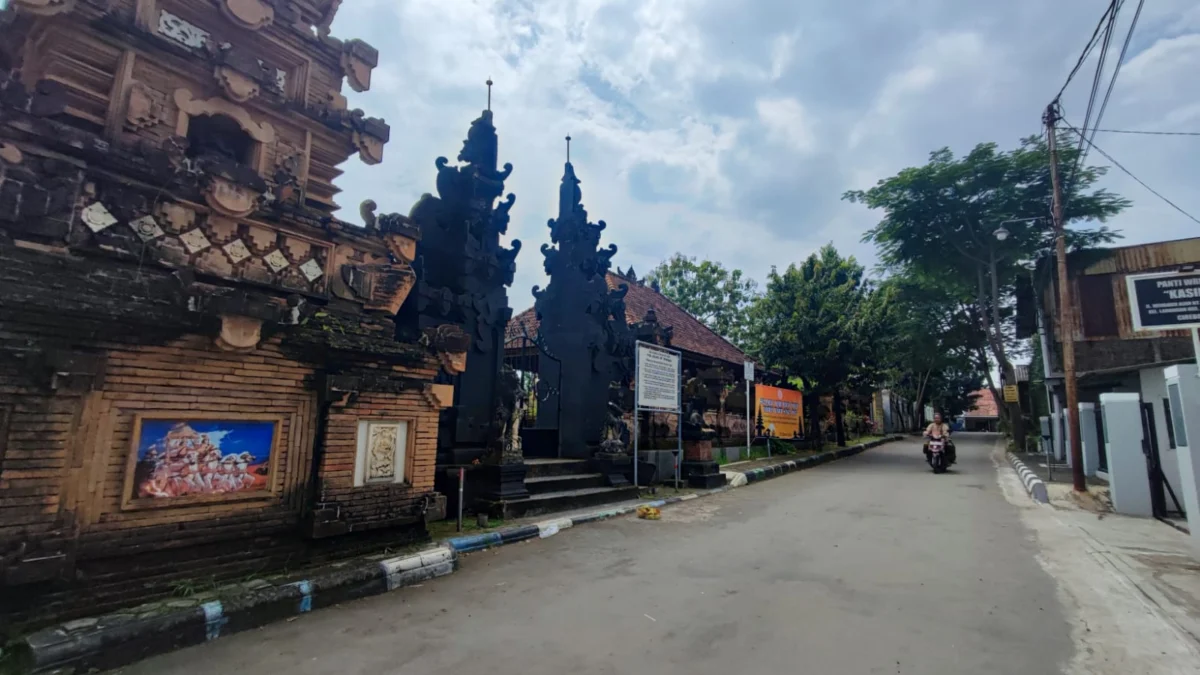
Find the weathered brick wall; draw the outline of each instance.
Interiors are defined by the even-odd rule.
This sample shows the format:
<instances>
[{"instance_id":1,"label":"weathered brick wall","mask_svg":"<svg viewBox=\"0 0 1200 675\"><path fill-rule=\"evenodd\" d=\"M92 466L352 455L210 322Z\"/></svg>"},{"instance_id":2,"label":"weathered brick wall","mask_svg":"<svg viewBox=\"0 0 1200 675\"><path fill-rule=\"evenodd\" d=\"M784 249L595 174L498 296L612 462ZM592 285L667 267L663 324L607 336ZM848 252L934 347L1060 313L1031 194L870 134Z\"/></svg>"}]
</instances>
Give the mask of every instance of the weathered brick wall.
<instances>
[{"instance_id":1,"label":"weathered brick wall","mask_svg":"<svg viewBox=\"0 0 1200 675\"><path fill-rule=\"evenodd\" d=\"M400 394L382 393L363 393L353 404L331 411L328 417L321 468L321 493L319 497L321 505L338 507L341 511L341 519L347 522L351 531L376 528L413 516L423 497L433 491L439 410L419 390ZM405 483L354 487L354 478L359 421L372 419L382 421L408 421L408 434L413 436L406 454Z\"/></svg>"},{"instance_id":2,"label":"weathered brick wall","mask_svg":"<svg viewBox=\"0 0 1200 675\"><path fill-rule=\"evenodd\" d=\"M105 355L102 389L69 395L49 393L8 361L0 373L0 410L5 412L4 456L0 461L0 555L23 542L29 550L65 553L74 559L69 578L47 583L5 587L0 622L38 621L100 611L171 593L183 580L233 578L355 553L374 547L425 536L419 517L423 500L432 490L438 409L420 390L396 395L364 393L355 403L331 414L321 477L328 503L336 505L357 535L315 542L304 537L303 519L320 412L312 383L314 368L285 357L276 336L248 355L223 352L207 336L191 335L160 345L105 343L86 345ZM149 411L186 416L198 413L278 415L281 419L271 498L130 510L121 506L137 413ZM358 418L407 419L415 436L410 454L410 485L353 487ZM8 324L1 329L11 341L39 342L45 327ZM432 367L400 374L432 378ZM401 532L364 531L406 525Z\"/></svg>"}]
</instances>

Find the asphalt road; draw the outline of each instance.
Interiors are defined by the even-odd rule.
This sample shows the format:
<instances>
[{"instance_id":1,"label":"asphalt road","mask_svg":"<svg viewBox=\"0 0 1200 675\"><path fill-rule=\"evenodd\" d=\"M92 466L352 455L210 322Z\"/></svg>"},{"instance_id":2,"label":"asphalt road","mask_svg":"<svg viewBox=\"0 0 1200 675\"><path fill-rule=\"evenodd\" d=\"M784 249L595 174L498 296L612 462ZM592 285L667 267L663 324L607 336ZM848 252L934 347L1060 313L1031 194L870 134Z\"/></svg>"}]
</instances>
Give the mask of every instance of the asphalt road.
<instances>
[{"instance_id":1,"label":"asphalt road","mask_svg":"<svg viewBox=\"0 0 1200 675\"><path fill-rule=\"evenodd\" d=\"M935 476L927 469L916 443L895 443L807 471L665 509L660 522L626 518L569 529L555 537L465 556L457 574L423 585L329 609L150 660L122 670L132 674L356 674L562 675L623 674L754 675L759 673L866 674L1058 673L1072 657L1071 633L1052 580L1036 562L1037 545L998 486L990 454L994 436L959 438L959 462L949 474Z\"/></svg>"}]
</instances>

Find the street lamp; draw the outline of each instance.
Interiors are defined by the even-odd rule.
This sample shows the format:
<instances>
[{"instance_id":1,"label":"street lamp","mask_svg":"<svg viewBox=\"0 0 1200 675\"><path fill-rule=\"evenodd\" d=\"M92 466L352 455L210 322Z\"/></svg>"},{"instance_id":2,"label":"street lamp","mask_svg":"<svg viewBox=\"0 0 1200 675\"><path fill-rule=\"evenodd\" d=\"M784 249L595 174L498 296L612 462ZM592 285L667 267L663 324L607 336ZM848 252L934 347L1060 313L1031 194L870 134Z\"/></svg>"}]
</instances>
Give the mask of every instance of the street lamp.
<instances>
[{"instance_id":1,"label":"street lamp","mask_svg":"<svg viewBox=\"0 0 1200 675\"><path fill-rule=\"evenodd\" d=\"M1001 224L994 233L994 235L998 241L1002 242L1006 240L1010 234L1008 230Z\"/></svg>"}]
</instances>

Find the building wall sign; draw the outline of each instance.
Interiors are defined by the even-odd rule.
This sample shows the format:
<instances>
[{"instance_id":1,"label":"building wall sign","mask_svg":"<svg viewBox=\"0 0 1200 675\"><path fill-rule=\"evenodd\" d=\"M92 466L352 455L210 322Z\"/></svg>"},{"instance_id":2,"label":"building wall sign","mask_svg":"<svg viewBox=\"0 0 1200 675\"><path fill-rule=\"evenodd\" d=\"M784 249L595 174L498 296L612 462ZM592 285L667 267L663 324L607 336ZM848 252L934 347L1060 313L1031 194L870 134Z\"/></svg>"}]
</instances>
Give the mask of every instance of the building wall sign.
<instances>
[{"instance_id":1,"label":"building wall sign","mask_svg":"<svg viewBox=\"0 0 1200 675\"><path fill-rule=\"evenodd\" d=\"M1200 272L1170 272L1127 276L1126 280L1134 330L1173 330L1193 328L1200 328Z\"/></svg>"}]
</instances>

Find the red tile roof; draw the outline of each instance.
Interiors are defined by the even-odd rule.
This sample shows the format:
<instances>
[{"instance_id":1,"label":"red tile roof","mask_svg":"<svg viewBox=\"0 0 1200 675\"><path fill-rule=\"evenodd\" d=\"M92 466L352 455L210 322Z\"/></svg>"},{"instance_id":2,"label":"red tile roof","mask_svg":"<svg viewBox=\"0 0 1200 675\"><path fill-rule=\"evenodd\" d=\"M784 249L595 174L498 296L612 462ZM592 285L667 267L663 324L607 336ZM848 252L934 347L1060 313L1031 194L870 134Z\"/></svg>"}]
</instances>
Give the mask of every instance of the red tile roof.
<instances>
[{"instance_id":1,"label":"red tile roof","mask_svg":"<svg viewBox=\"0 0 1200 675\"><path fill-rule=\"evenodd\" d=\"M972 409L965 414L965 417L980 418L999 417L998 408L992 391L988 388L984 388L971 394L978 397Z\"/></svg>"},{"instance_id":2,"label":"red tile roof","mask_svg":"<svg viewBox=\"0 0 1200 675\"><path fill-rule=\"evenodd\" d=\"M625 298L627 322L631 324L641 321L651 307L655 310L659 324L673 328L672 347L721 360L739 366L748 358L742 351L718 335L701 322L651 287L629 282L609 271L606 280L609 289L615 289L626 283L630 288ZM521 336L523 326L531 338L536 336L538 325L534 309L531 308L511 318L505 333L509 340Z\"/></svg>"}]
</instances>

